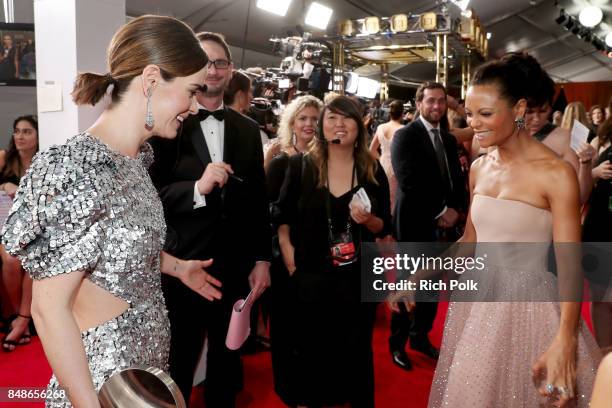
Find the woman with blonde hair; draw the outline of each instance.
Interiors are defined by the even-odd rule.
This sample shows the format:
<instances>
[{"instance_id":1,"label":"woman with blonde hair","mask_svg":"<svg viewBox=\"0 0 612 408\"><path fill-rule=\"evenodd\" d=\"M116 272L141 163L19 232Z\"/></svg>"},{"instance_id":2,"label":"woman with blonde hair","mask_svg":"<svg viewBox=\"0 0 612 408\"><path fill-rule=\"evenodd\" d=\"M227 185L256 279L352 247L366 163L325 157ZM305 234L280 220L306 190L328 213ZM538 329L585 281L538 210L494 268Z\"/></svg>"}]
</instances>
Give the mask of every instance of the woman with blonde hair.
<instances>
[{"instance_id":1,"label":"woman with blonde hair","mask_svg":"<svg viewBox=\"0 0 612 408\"><path fill-rule=\"evenodd\" d=\"M575 121L577 120L579 122L589 129L589 134L587 140L588 144L593 140L596 135L591 129L590 124L588 120L586 110L582 102L576 101L568 104L564 112L560 127L567 130L571 132Z\"/></svg>"},{"instance_id":2,"label":"woman with blonde hair","mask_svg":"<svg viewBox=\"0 0 612 408\"><path fill-rule=\"evenodd\" d=\"M153 136L169 139L175 138L185 117L197 113L196 97L206 79L208 58L190 27L175 18L147 15L134 19L120 28L113 37L107 51L108 74L79 73L72 94L74 103L95 105L108 91L111 102L91 127L60 146L54 146L35 157L16 194L15 202L3 231L2 241L8 253L19 258L24 268L34 279L32 313L45 353L54 373L48 388L46 406L55 408L80 407L100 407L97 392L113 374L129 367L142 366L167 370L170 344L170 326L161 286L161 272L173 276L200 295L210 300L220 299L219 282L204 271L213 261L182 261L162 251L166 235L163 206L148 173L153 154L147 140Z\"/></svg>"},{"instance_id":3,"label":"woman with blonde hair","mask_svg":"<svg viewBox=\"0 0 612 408\"><path fill-rule=\"evenodd\" d=\"M281 116L278 137L266 155L266 171L268 196L271 203L277 200L284 180L290 157L308 151L315 136L319 113L324 104L317 98L308 94L295 99L286 107ZM291 292L292 283L290 276L281 257L278 242L278 238L275 234L273 241L273 260L271 266L271 276L275 286L271 288L270 323L270 334L272 345L271 352L275 389L283 400L291 401L292 379L291 375L293 354L292 338L294 331L295 318L286 306L292 301Z\"/></svg>"},{"instance_id":4,"label":"woman with blonde hair","mask_svg":"<svg viewBox=\"0 0 612 408\"><path fill-rule=\"evenodd\" d=\"M293 286L291 301L285 307L291 308L296 324L290 339L294 357L289 361L286 375L293 382L291 392L282 396L289 406L345 406L374 407L374 374L371 342L375 317L376 303L361 303L360 244L375 241L375 237L383 237L390 233L390 209L388 180L382 168L369 152L367 134L359 107L347 96L338 96L327 103L319 118L317 136L308 154L291 156L273 220L278 227L280 250ZM371 203L371 209L367 209L351 200L359 189L364 189Z\"/></svg>"},{"instance_id":5,"label":"woman with blonde hair","mask_svg":"<svg viewBox=\"0 0 612 408\"><path fill-rule=\"evenodd\" d=\"M314 137L316 130L318 116L323 104L318 98L310 95L303 95L295 99L285 107L281 115L279 125L278 136L276 140L270 143L267 149L264 161L264 165L267 171L273 158L283 152L289 155L305 152L308 148L309 143Z\"/></svg>"}]
</instances>

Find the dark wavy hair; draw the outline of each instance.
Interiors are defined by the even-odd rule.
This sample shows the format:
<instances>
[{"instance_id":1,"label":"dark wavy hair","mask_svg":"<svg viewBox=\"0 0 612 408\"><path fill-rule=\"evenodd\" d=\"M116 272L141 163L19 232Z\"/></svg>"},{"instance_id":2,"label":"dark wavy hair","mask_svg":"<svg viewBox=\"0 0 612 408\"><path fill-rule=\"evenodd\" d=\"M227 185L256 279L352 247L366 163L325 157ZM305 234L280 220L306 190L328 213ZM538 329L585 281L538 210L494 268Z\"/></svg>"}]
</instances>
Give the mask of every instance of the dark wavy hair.
<instances>
[{"instance_id":1,"label":"dark wavy hair","mask_svg":"<svg viewBox=\"0 0 612 408\"><path fill-rule=\"evenodd\" d=\"M370 153L368 147L368 134L363 121L359 106L347 96L337 96L332 99L325 105L320 114L317 127L317 135L308 154L309 154L318 171L319 187L323 187L327 184L328 164L328 144L325 139L323 131L323 125L325 114L328 111L345 116L354 120L357 124L358 132L354 149L354 156L355 164L359 178L367 180L376 184L375 173L377 169L377 163Z\"/></svg>"},{"instance_id":2,"label":"dark wavy hair","mask_svg":"<svg viewBox=\"0 0 612 408\"><path fill-rule=\"evenodd\" d=\"M2 178L5 179L13 177L21 178L26 173L18 151L15 144L14 136L11 137L5 157L5 165L1 173ZM28 122L36 131L37 143L36 153L39 149L38 140L38 123L36 118L32 115L24 115L15 119L13 123L13 130L15 130L19 122L24 121Z\"/></svg>"}]
</instances>

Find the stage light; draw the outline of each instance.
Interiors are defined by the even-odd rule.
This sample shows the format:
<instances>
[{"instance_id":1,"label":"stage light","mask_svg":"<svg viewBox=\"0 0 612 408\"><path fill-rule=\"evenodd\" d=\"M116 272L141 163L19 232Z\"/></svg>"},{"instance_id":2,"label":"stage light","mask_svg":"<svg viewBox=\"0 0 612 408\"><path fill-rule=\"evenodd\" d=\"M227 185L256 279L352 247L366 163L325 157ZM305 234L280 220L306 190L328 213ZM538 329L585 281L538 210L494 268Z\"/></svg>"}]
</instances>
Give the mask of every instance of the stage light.
<instances>
[{"instance_id":1,"label":"stage light","mask_svg":"<svg viewBox=\"0 0 612 408\"><path fill-rule=\"evenodd\" d=\"M320 29L324 30L327 26L333 12L332 9L316 2L312 2L306 16L305 23Z\"/></svg>"},{"instance_id":2,"label":"stage light","mask_svg":"<svg viewBox=\"0 0 612 408\"><path fill-rule=\"evenodd\" d=\"M492 34L491 32L487 32L486 34L486 38L487 40L491 39L492 35Z\"/></svg>"},{"instance_id":3,"label":"stage light","mask_svg":"<svg viewBox=\"0 0 612 408\"><path fill-rule=\"evenodd\" d=\"M598 7L594 6L588 6L581 11L579 15L579 19L580 23L586 27L594 27L600 23L602 19L603 15L602 10Z\"/></svg>"},{"instance_id":4,"label":"stage light","mask_svg":"<svg viewBox=\"0 0 612 408\"><path fill-rule=\"evenodd\" d=\"M454 0L454 2L462 11L466 11L470 0Z\"/></svg>"},{"instance_id":5,"label":"stage light","mask_svg":"<svg viewBox=\"0 0 612 408\"><path fill-rule=\"evenodd\" d=\"M605 40L605 42L608 47L612 47L612 32L610 32L606 35Z\"/></svg>"},{"instance_id":6,"label":"stage light","mask_svg":"<svg viewBox=\"0 0 612 408\"><path fill-rule=\"evenodd\" d=\"M292 0L257 0L257 7L261 9L283 17L286 15L289 6Z\"/></svg>"}]
</instances>

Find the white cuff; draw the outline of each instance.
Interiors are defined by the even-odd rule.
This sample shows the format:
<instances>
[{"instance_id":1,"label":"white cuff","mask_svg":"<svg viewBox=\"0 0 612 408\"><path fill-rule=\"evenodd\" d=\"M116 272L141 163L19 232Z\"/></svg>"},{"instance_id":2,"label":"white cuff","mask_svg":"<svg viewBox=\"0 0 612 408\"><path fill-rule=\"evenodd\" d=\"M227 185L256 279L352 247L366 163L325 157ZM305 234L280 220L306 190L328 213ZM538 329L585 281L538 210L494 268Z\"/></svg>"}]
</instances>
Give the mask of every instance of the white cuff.
<instances>
[{"instance_id":1,"label":"white cuff","mask_svg":"<svg viewBox=\"0 0 612 408\"><path fill-rule=\"evenodd\" d=\"M437 219L440 217L447 211L448 207L446 206L444 206L443 210L434 218Z\"/></svg>"},{"instance_id":2,"label":"white cuff","mask_svg":"<svg viewBox=\"0 0 612 408\"><path fill-rule=\"evenodd\" d=\"M198 190L197 184L197 180L194 184L194 188L193 201L194 206L193 208L194 210L206 206L206 203L205 196L200 194Z\"/></svg>"}]
</instances>

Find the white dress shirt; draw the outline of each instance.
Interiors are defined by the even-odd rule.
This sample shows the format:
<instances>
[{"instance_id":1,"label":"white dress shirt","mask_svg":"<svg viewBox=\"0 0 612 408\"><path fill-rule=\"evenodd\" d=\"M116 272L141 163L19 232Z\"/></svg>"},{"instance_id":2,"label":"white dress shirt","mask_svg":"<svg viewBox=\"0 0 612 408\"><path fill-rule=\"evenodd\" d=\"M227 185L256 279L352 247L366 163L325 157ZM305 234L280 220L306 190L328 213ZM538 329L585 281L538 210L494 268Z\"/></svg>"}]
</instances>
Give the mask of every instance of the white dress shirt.
<instances>
[{"instance_id":1,"label":"white dress shirt","mask_svg":"<svg viewBox=\"0 0 612 408\"><path fill-rule=\"evenodd\" d=\"M214 118L213 115L209 115L205 120L200 122L200 126L212 161L214 163L223 162L224 142L224 121L220 121ZM206 206L205 195L201 195L198 191L197 180L194 184L194 195L193 200L195 209ZM213 110L214 111L224 109L223 101L218 108ZM198 104L198 109L207 109L201 105Z\"/></svg>"}]
</instances>

